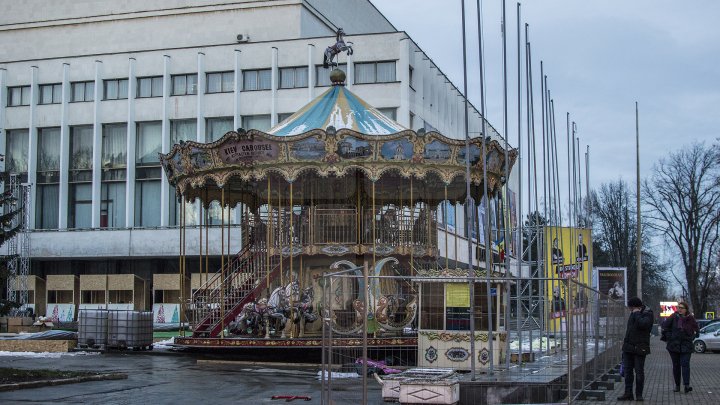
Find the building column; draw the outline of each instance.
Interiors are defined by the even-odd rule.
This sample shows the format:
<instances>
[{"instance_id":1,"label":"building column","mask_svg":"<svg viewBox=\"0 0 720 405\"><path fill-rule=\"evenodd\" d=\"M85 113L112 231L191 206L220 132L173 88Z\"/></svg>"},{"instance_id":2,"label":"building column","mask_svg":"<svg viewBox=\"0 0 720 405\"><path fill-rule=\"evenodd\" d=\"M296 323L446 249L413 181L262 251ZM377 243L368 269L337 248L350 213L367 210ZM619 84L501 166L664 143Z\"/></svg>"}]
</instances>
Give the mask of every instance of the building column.
<instances>
[{"instance_id":1,"label":"building column","mask_svg":"<svg viewBox=\"0 0 720 405\"><path fill-rule=\"evenodd\" d=\"M170 64L170 55L163 55L163 89L162 112L162 123L161 127L162 135L162 153L168 153L170 148L170 123L168 117L170 108L169 103L169 98L171 86L169 70ZM165 172L163 169L161 180L161 226L166 227L169 223L169 205L170 197L169 182Z\"/></svg>"},{"instance_id":2,"label":"building column","mask_svg":"<svg viewBox=\"0 0 720 405\"><path fill-rule=\"evenodd\" d=\"M355 75L354 70L354 60L353 55L348 55L346 61L347 65L346 70L347 70L346 75L346 87L351 90L354 84Z\"/></svg>"},{"instance_id":3,"label":"building column","mask_svg":"<svg viewBox=\"0 0 720 405\"><path fill-rule=\"evenodd\" d=\"M2 102L2 100L7 100L7 89L6 78L7 72L5 68L0 68L0 155L3 159L0 159L0 172L5 172L6 160L6 148L7 140L5 128L5 115L7 102ZM6 184L0 182L0 192L4 192Z\"/></svg>"},{"instance_id":4,"label":"building column","mask_svg":"<svg viewBox=\"0 0 720 405\"><path fill-rule=\"evenodd\" d=\"M409 98L410 94L409 71L409 64L410 42L409 37L404 37L400 42L398 52L399 50L399 59L396 68L396 75L399 82L400 80L400 93L399 106L397 116L397 122L410 129L410 113Z\"/></svg>"},{"instance_id":5,"label":"building column","mask_svg":"<svg viewBox=\"0 0 720 405\"><path fill-rule=\"evenodd\" d=\"M62 80L62 98L60 124L60 153L59 194L59 198L58 229L66 229L68 213L69 163L70 158L69 147L68 104L70 97L71 89L69 81L69 71L70 65L67 63L63 63Z\"/></svg>"},{"instance_id":6,"label":"building column","mask_svg":"<svg viewBox=\"0 0 720 405\"><path fill-rule=\"evenodd\" d=\"M102 132L99 108L102 94L102 61L95 60L95 80L93 111L93 146L92 169L92 207L91 228L97 228L100 226L101 185L101 160Z\"/></svg>"},{"instance_id":7,"label":"building column","mask_svg":"<svg viewBox=\"0 0 720 405\"><path fill-rule=\"evenodd\" d=\"M316 78L315 76L316 70L313 62L314 44L308 44L308 97L307 101L309 102L313 100L314 91L316 83Z\"/></svg>"},{"instance_id":8,"label":"building column","mask_svg":"<svg viewBox=\"0 0 720 405\"><path fill-rule=\"evenodd\" d=\"M272 47L271 75L271 123L271 128L277 125L277 100L278 78L279 71L278 70L278 47Z\"/></svg>"},{"instance_id":9,"label":"building column","mask_svg":"<svg viewBox=\"0 0 720 405\"><path fill-rule=\"evenodd\" d=\"M233 92L234 107L233 111L234 125L234 130L238 129L242 126L240 112L240 96L242 80L241 59L241 50L235 48L234 53L235 60L234 73L234 87Z\"/></svg>"},{"instance_id":10,"label":"building column","mask_svg":"<svg viewBox=\"0 0 720 405\"><path fill-rule=\"evenodd\" d=\"M134 227L135 178L136 178L136 124L135 112L136 98L136 75L135 71L136 65L136 59L131 57L129 60L128 83L128 108L126 146L126 205L126 227L130 228Z\"/></svg>"},{"instance_id":11,"label":"building column","mask_svg":"<svg viewBox=\"0 0 720 405\"><path fill-rule=\"evenodd\" d=\"M31 77L30 84L31 88L30 95L29 117L28 128L29 139L28 156L28 178L27 182L31 185L30 190L30 194L29 209L30 213L29 218L29 229L35 229L36 186L37 168L37 130L35 121L35 117L37 108L38 92L38 66L31 66Z\"/></svg>"},{"instance_id":12,"label":"building column","mask_svg":"<svg viewBox=\"0 0 720 405\"><path fill-rule=\"evenodd\" d=\"M202 143L206 143L206 126L204 108L204 96L206 88L206 81L204 61L205 55L203 52L198 52L197 59L197 84L196 99L197 103L196 107L197 113L197 142Z\"/></svg>"}]
</instances>

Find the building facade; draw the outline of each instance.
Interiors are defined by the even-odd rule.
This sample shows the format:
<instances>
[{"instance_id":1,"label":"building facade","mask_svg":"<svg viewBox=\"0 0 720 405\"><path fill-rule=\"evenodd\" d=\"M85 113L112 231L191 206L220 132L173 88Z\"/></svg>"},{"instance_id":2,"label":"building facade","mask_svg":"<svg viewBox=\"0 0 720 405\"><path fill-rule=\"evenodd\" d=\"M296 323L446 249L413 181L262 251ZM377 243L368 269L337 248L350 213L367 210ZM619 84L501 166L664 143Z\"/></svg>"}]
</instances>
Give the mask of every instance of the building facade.
<instances>
[{"instance_id":1,"label":"building facade","mask_svg":"<svg viewBox=\"0 0 720 405\"><path fill-rule=\"evenodd\" d=\"M134 0L118 2L36 0L22 3L0 0L4 12L0 20L0 152L4 157L5 185L10 173L19 174L21 181L30 184L29 215L31 274L38 277L121 274L132 274L146 281L145 290L152 290L153 275L177 273L180 236L177 230L180 206L159 164L158 154L185 140L212 142L235 128L269 130L329 87L328 71L322 67L324 49L335 42L335 31L342 26L355 51L352 56L340 56L340 68L347 72L347 87L406 128L436 130L451 138L464 138L464 99L461 93L406 33L398 30L367 0L334 1L330 0L183 0ZM458 245L466 232L453 225L463 223L461 208L447 215L442 235L454 237L454 242L441 244L445 256L467 261L467 249ZM206 214L203 206L186 206L186 223L193 224ZM197 254L201 233L189 231L186 237L187 255ZM220 255L220 230L209 231L209 252ZM480 114L471 106L469 117L471 135L482 130ZM219 223L222 212L217 202L206 209L211 223ZM230 246L238 251L243 241L238 228L234 228ZM498 133L488 124L488 135L497 139ZM239 216L230 211L231 222ZM446 232L452 216L452 230Z\"/></svg>"}]
</instances>

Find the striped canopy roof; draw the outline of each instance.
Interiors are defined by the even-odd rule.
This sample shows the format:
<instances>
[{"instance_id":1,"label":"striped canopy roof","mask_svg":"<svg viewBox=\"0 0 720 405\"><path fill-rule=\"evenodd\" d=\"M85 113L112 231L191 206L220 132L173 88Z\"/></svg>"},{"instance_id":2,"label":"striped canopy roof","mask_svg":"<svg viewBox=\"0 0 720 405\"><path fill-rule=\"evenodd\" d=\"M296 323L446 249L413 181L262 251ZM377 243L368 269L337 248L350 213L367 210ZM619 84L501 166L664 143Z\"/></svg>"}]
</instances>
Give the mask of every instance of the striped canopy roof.
<instances>
[{"instance_id":1,"label":"striped canopy roof","mask_svg":"<svg viewBox=\"0 0 720 405\"><path fill-rule=\"evenodd\" d=\"M325 129L329 126L333 126L336 130L344 128L351 129L363 134L374 135L382 135L393 134L407 129L386 116L353 93L341 85L334 85L321 95L303 107L294 114L267 132L277 136L288 136L301 134L314 129Z\"/></svg>"}]
</instances>

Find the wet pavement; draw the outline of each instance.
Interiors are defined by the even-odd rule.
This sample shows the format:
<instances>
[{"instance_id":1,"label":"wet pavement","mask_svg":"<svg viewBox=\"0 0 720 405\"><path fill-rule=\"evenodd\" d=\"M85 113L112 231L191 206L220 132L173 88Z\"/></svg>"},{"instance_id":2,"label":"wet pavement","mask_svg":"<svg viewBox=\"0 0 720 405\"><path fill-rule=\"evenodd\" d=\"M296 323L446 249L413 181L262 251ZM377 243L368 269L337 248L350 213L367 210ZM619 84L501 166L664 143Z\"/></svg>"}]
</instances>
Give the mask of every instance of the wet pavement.
<instances>
[{"instance_id":1,"label":"wet pavement","mask_svg":"<svg viewBox=\"0 0 720 405\"><path fill-rule=\"evenodd\" d=\"M283 400L271 400L272 395L306 395L312 397L312 401L296 400L290 403L301 404L319 404L321 385L317 377L319 368L287 368L283 367L206 364L198 364L196 355L163 355L139 353L113 353L52 358L37 358L6 356L0 357L0 367L61 369L66 370L88 370L104 372L120 372L129 374L127 380L91 382L20 390L0 393L0 404L50 403L57 404L154 404L217 403L254 404L287 403ZM358 404L362 402L362 380L358 378L333 381L333 400L338 404ZM383 404L378 384L369 379L368 404Z\"/></svg>"}]
</instances>

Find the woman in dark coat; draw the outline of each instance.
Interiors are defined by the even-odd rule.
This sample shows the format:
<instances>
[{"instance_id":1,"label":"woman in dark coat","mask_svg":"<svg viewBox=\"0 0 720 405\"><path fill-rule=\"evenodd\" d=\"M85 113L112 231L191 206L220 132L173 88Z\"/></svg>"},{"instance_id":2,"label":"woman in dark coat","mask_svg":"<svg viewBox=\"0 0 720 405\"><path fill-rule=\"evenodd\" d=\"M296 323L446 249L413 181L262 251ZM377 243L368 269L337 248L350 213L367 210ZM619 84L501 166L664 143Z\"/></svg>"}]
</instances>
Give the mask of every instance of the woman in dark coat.
<instances>
[{"instance_id":1,"label":"woman in dark coat","mask_svg":"<svg viewBox=\"0 0 720 405\"><path fill-rule=\"evenodd\" d=\"M675 385L674 392L680 392L681 373L684 384L684 392L687 393L693 390L690 384L690 370L689 365L691 355L694 349L693 345L693 341L699 329L693 314L689 312L689 305L685 302L678 302L677 311L663 322L662 328L663 334L667 339L667 349L671 356L673 367L673 374Z\"/></svg>"}]
</instances>

